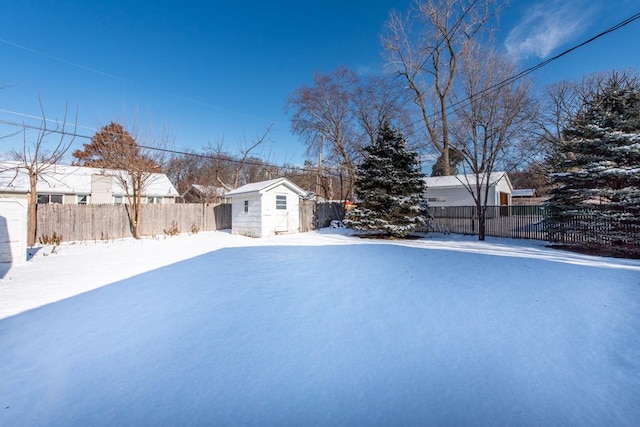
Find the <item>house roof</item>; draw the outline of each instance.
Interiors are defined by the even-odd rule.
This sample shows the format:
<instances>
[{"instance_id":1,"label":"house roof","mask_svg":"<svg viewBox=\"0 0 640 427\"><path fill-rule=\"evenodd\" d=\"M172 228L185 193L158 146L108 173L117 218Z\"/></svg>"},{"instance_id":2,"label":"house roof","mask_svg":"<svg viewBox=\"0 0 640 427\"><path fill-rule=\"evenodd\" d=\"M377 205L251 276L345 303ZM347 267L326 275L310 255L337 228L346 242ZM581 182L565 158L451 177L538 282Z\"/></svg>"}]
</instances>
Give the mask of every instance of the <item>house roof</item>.
<instances>
[{"instance_id":1,"label":"house roof","mask_svg":"<svg viewBox=\"0 0 640 427\"><path fill-rule=\"evenodd\" d=\"M476 174L462 174L464 175L446 176L432 177L424 178L428 188L451 188L471 185L476 186ZM488 182L492 185L505 178L510 188L513 188L506 172L502 171L497 172L492 172L488 177L485 174L480 175L480 179L481 183L485 183L487 178L488 178Z\"/></svg>"},{"instance_id":2,"label":"house roof","mask_svg":"<svg viewBox=\"0 0 640 427\"><path fill-rule=\"evenodd\" d=\"M275 179L247 184L227 193L226 196L233 196L250 193L258 193L262 194L280 185L284 185L296 193L300 196L304 196L307 192L302 189L286 178L279 178Z\"/></svg>"},{"instance_id":3,"label":"house roof","mask_svg":"<svg viewBox=\"0 0 640 427\"><path fill-rule=\"evenodd\" d=\"M115 175L127 172L117 170L61 165L50 165L38 181L36 189L38 193L49 194L91 194L92 190L91 181L93 175ZM30 189L29 180L26 170L16 168L22 163L13 161L0 161L0 192L28 193ZM165 174L152 173L144 190L144 196L171 197L179 196L176 190ZM127 194L116 178L115 178L112 182L112 194L120 197Z\"/></svg>"},{"instance_id":4,"label":"house roof","mask_svg":"<svg viewBox=\"0 0 640 427\"><path fill-rule=\"evenodd\" d=\"M512 197L535 197L535 189L514 189L512 192Z\"/></svg>"},{"instance_id":5,"label":"house roof","mask_svg":"<svg viewBox=\"0 0 640 427\"><path fill-rule=\"evenodd\" d=\"M217 186L208 186L196 184L191 184L188 189L184 192L182 196L192 191L196 192L200 195L204 197L224 197L227 191L225 188Z\"/></svg>"}]
</instances>

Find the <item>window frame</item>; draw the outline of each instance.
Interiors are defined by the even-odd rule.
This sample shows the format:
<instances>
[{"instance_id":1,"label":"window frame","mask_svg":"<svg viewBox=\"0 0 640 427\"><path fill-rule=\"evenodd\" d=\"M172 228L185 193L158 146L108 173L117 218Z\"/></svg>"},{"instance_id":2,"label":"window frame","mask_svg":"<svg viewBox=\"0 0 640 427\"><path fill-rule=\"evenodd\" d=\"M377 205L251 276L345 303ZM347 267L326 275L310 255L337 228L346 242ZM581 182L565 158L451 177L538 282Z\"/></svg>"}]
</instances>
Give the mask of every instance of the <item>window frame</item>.
<instances>
[{"instance_id":1,"label":"window frame","mask_svg":"<svg viewBox=\"0 0 640 427\"><path fill-rule=\"evenodd\" d=\"M287 195L285 194L278 194L276 195L275 204L275 209L278 210L287 210Z\"/></svg>"},{"instance_id":2,"label":"window frame","mask_svg":"<svg viewBox=\"0 0 640 427\"><path fill-rule=\"evenodd\" d=\"M38 204L63 204L64 202L64 195L60 194L36 194L37 201L35 202ZM45 203L44 198L46 198L46 202ZM52 199L55 198L55 201Z\"/></svg>"}]
</instances>

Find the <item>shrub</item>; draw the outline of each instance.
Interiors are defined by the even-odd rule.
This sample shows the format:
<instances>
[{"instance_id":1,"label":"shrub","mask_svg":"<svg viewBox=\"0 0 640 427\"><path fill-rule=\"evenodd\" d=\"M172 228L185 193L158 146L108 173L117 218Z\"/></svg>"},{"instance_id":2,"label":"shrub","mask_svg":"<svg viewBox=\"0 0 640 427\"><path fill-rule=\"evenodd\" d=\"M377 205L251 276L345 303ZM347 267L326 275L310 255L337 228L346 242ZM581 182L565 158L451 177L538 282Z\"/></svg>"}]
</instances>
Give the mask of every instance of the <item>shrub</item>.
<instances>
[{"instance_id":1,"label":"shrub","mask_svg":"<svg viewBox=\"0 0 640 427\"><path fill-rule=\"evenodd\" d=\"M175 236L181 233L179 229L176 221L172 221L172 222L171 226L167 229L165 229L163 230L166 236Z\"/></svg>"}]
</instances>

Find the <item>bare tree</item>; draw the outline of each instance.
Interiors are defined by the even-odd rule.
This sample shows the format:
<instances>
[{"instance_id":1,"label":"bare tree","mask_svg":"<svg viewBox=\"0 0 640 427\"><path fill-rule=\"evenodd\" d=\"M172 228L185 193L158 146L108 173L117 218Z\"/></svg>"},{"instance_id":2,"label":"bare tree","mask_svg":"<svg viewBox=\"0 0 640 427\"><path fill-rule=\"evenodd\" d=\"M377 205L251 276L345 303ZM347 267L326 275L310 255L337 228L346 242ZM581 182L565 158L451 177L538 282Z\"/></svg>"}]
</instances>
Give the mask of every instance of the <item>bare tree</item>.
<instances>
[{"instance_id":1,"label":"bare tree","mask_svg":"<svg viewBox=\"0 0 640 427\"><path fill-rule=\"evenodd\" d=\"M509 77L515 74L515 66L504 57L490 49L475 46L467 51L461 71L461 82L464 89L459 107L455 112L455 124L452 128L452 146L462 155L464 171L474 177L463 182L475 201L479 223L478 234L480 241L485 239L485 222L487 206L495 202L488 200L489 191L494 179L493 173L498 165L505 165L510 159L523 157L518 145L526 143L532 132L532 124L536 114L535 106L529 95L530 84L524 80L508 81Z\"/></svg>"},{"instance_id":2,"label":"bare tree","mask_svg":"<svg viewBox=\"0 0 640 427\"><path fill-rule=\"evenodd\" d=\"M14 170L16 178L21 171L26 172L29 178L28 227L27 245L32 246L36 244L37 230L37 185L39 181L47 179L46 172L60 162L74 142L77 128L77 111L73 124L69 125L67 121L67 109L66 105L62 121L55 120L53 127L46 115L40 98L39 103L41 114L41 123L38 129L36 138L30 143L27 136L29 127L23 125L23 145L21 151L13 149L10 156L18 163L10 168ZM48 143L53 138L56 142L50 145Z\"/></svg>"},{"instance_id":3,"label":"bare tree","mask_svg":"<svg viewBox=\"0 0 640 427\"><path fill-rule=\"evenodd\" d=\"M292 132L302 137L307 146L307 154L318 157L318 177L323 177L326 173L325 168L330 167L334 175L340 178L338 184L342 200L352 195L355 181L356 163L362 158L361 147L376 140L378 130L384 121L394 122L406 129L411 129L411 124L406 107L407 101L405 92L399 89L395 81L389 76L360 77L354 72L342 66L329 74L315 74L312 86L303 85L291 94L287 101L286 110L291 114ZM333 182L329 179L324 186L325 194L333 193Z\"/></svg>"},{"instance_id":4,"label":"bare tree","mask_svg":"<svg viewBox=\"0 0 640 427\"><path fill-rule=\"evenodd\" d=\"M456 81L461 62L475 39L480 37L481 32L487 29L487 25L492 18L496 17L505 2L501 0L417 0L414 8L405 16L395 13L391 14L383 40L383 44L388 62L402 78L419 111L420 123L427 133L423 136L438 153L443 173L449 176L451 162L450 155L451 137L450 120L451 108L454 103L452 95L456 92Z\"/></svg>"},{"instance_id":5,"label":"bare tree","mask_svg":"<svg viewBox=\"0 0 640 427\"><path fill-rule=\"evenodd\" d=\"M240 159L236 163L233 176L233 184L232 189L238 188L240 177L240 173L247 165L251 165L255 166L256 164L262 162L257 159L250 157L252 151L269 140L269 134L273 125L270 125L264 132L263 134L256 137L255 141L248 143L245 137L243 144L240 147ZM256 180L255 167L253 171L253 176L250 176L247 182L252 182Z\"/></svg>"},{"instance_id":6,"label":"bare tree","mask_svg":"<svg viewBox=\"0 0 640 427\"><path fill-rule=\"evenodd\" d=\"M136 239L140 238L141 213L143 201L142 197L147 187L151 182L155 173L161 172L161 165L163 161L163 152L147 145L141 147L133 136L121 125L115 122L111 122L96 133L88 144L83 144L83 149L74 151L73 155L76 159L76 164L89 167L104 168L106 174L111 175L125 191L131 229L133 235ZM157 145L167 141L163 138L158 142L149 140L149 143Z\"/></svg>"},{"instance_id":7,"label":"bare tree","mask_svg":"<svg viewBox=\"0 0 640 427\"><path fill-rule=\"evenodd\" d=\"M314 74L314 86L303 86L294 91L287 101L286 110L292 113L292 129L293 133L302 137L308 148L307 153L311 155L320 156L319 167L325 159L331 162L343 164L349 175L350 183L355 183L355 164L358 153L358 138L355 131L355 121L354 110L352 106L352 95L357 82L356 74L346 68L340 68L329 74ZM329 154L323 159L325 151Z\"/></svg>"},{"instance_id":8,"label":"bare tree","mask_svg":"<svg viewBox=\"0 0 640 427\"><path fill-rule=\"evenodd\" d=\"M409 103L407 92L397 85L397 76L379 75L366 77L358 78L352 97L354 112L360 131L359 146L374 144L378 136L378 130L382 128L385 123L395 123L396 127L404 130L406 134L411 134L413 126L410 113L407 107Z\"/></svg>"}]
</instances>

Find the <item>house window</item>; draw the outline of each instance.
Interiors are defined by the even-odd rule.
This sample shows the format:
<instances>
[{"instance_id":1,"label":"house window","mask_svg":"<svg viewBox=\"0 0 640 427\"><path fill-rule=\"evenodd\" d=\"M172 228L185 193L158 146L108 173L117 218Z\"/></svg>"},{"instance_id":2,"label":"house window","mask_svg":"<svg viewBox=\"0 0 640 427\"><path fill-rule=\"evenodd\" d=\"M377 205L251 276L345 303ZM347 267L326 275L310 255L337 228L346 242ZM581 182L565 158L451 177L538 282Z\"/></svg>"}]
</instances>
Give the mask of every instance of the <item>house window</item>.
<instances>
[{"instance_id":1,"label":"house window","mask_svg":"<svg viewBox=\"0 0 640 427\"><path fill-rule=\"evenodd\" d=\"M147 197L147 203L150 204L161 204L162 202L161 198L159 197Z\"/></svg>"},{"instance_id":2,"label":"house window","mask_svg":"<svg viewBox=\"0 0 640 427\"><path fill-rule=\"evenodd\" d=\"M429 202L446 202L447 200L447 198L445 197L428 197L427 200Z\"/></svg>"},{"instance_id":3,"label":"house window","mask_svg":"<svg viewBox=\"0 0 640 427\"><path fill-rule=\"evenodd\" d=\"M250 201L246 200L244 202L244 213L248 213L249 211L249 202Z\"/></svg>"},{"instance_id":4,"label":"house window","mask_svg":"<svg viewBox=\"0 0 640 427\"><path fill-rule=\"evenodd\" d=\"M123 196L113 196L114 204L123 204Z\"/></svg>"},{"instance_id":5,"label":"house window","mask_svg":"<svg viewBox=\"0 0 640 427\"><path fill-rule=\"evenodd\" d=\"M77 195L76 198L77 204L87 204L88 198L88 196L86 195Z\"/></svg>"},{"instance_id":6,"label":"house window","mask_svg":"<svg viewBox=\"0 0 640 427\"><path fill-rule=\"evenodd\" d=\"M63 196L61 195L57 195L51 194L53 195L45 194L38 194L37 197L37 203L40 204L62 204L63 202Z\"/></svg>"},{"instance_id":7,"label":"house window","mask_svg":"<svg viewBox=\"0 0 640 427\"><path fill-rule=\"evenodd\" d=\"M286 210L287 208L287 199L286 195L276 195L276 210Z\"/></svg>"}]
</instances>

